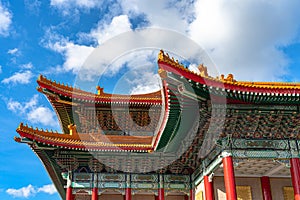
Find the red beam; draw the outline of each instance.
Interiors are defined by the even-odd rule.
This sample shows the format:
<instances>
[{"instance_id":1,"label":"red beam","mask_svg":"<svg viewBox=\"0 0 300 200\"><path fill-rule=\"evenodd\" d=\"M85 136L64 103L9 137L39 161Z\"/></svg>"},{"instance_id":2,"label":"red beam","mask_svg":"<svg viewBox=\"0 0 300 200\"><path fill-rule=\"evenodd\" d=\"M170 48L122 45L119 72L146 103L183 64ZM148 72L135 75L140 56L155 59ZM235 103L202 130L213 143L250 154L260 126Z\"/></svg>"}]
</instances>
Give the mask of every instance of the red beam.
<instances>
[{"instance_id":1,"label":"red beam","mask_svg":"<svg viewBox=\"0 0 300 200\"><path fill-rule=\"evenodd\" d=\"M271 191L270 181L268 176L264 176L260 178L261 182L261 186L263 198L263 200L272 200L272 196Z\"/></svg>"},{"instance_id":2,"label":"red beam","mask_svg":"<svg viewBox=\"0 0 300 200\"><path fill-rule=\"evenodd\" d=\"M224 178L226 193L226 199L229 200L237 200L236 188L235 181L234 170L233 165L233 161L231 156L225 156L227 157L223 157L222 162L223 162Z\"/></svg>"},{"instance_id":3,"label":"red beam","mask_svg":"<svg viewBox=\"0 0 300 200\"><path fill-rule=\"evenodd\" d=\"M292 180L293 187L294 191L294 199L296 200L300 200L300 159L298 158L291 158L290 161L291 168L290 169Z\"/></svg>"}]
</instances>

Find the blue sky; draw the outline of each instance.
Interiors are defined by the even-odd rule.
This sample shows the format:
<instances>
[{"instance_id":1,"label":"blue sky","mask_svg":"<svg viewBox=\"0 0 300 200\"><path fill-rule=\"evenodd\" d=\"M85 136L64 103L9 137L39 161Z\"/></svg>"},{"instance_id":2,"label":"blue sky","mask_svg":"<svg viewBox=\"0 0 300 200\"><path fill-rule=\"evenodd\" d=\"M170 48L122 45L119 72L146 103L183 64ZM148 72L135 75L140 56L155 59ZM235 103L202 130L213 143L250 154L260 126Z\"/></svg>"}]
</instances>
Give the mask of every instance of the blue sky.
<instances>
[{"instance_id":1,"label":"blue sky","mask_svg":"<svg viewBox=\"0 0 300 200\"><path fill-rule=\"evenodd\" d=\"M109 1L87 0L34 0L14 1L0 0L0 125L0 199L60 199L41 163L28 146L14 142L13 137L17 135L15 130L21 121L37 127L45 127L59 130L57 120L53 111L45 97L36 91L36 79L39 74L43 74L54 80L72 85L77 77L85 81L91 81L101 75L100 84L104 87L106 92L118 91L132 93L140 93L156 90L159 86L156 73L157 67L153 62L158 51L140 50L132 51L126 55L120 57L111 64L109 68L104 68L110 63L104 60L98 61L94 67L81 68L88 57L97 47L102 46L108 41L123 33L151 27L167 30L171 30L181 34L203 47L215 64L217 71L224 74L233 73L237 80L262 81L277 81L300 82L299 66L300 62L300 14L298 10L300 6L300 1L268 0L248 0L242 1L226 0L184 0L180 1L168 0L154 0L150 1L130 0ZM169 40L176 44L182 41L173 41L171 35ZM163 47L165 41L160 41ZM83 76L78 76L79 71Z\"/></svg>"}]
</instances>

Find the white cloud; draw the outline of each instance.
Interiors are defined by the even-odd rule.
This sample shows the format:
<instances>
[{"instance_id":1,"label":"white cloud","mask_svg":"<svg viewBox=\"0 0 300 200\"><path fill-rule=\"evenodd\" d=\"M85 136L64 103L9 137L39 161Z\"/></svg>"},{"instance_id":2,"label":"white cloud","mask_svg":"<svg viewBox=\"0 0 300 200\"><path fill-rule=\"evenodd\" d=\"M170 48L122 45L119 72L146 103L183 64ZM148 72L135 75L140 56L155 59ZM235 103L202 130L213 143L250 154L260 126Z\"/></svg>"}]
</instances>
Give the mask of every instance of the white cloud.
<instances>
[{"instance_id":1,"label":"white cloud","mask_svg":"<svg viewBox=\"0 0 300 200\"><path fill-rule=\"evenodd\" d=\"M5 84L13 83L14 84L18 83L22 84L26 84L30 83L30 80L33 76L32 72L28 70L23 72L18 72L14 73L11 77L3 79L1 82Z\"/></svg>"},{"instance_id":2,"label":"white cloud","mask_svg":"<svg viewBox=\"0 0 300 200\"><path fill-rule=\"evenodd\" d=\"M299 23L300 14L297 9L300 2L292 0L288 2L279 0L279 1L246 0L242 2L219 0L215 1L203 0L194 1L190 0L179 1L171 0L162 1L158 0L151 1L151 6L149 6L149 1L129 0L119 1L123 14L114 16L111 21L107 21L108 17L102 18L98 23L97 27L86 33L81 33L80 35L97 41L100 46L103 45L113 37L127 31L132 31L133 26L130 22L129 18L140 14L144 15L150 27L161 27L165 29L170 29L184 34L188 33L189 36L200 45L203 45L213 60L217 65L217 70L224 74L233 73L236 79L241 80L277 80L287 73L287 66L290 60L279 48L292 44L299 29ZM105 76L111 76L119 72L124 64L118 64L112 65L106 68L111 62L110 55L115 55L112 51L118 48L116 44L105 52L106 57L101 56L91 62L83 68L81 67L88 56L95 48L91 46L82 45L63 37L53 34L48 42L47 46L53 50L60 53L66 58L62 68L57 68L57 70L70 71L77 73L82 69L80 76L88 80L92 79L94 75L106 73ZM80 3L75 0L52 0L50 5L58 7L66 7L72 5L79 7L91 7L96 6L93 1L84 1ZM172 35L168 38L157 35L157 43L161 44L161 48L172 40L178 50L182 42ZM143 41L137 40L130 40L121 44L126 45L130 43L143 43ZM193 58L192 64L199 64L197 58ZM217 71L211 75L218 75ZM143 89L143 84L139 86ZM134 57L131 59L138 59Z\"/></svg>"},{"instance_id":3,"label":"white cloud","mask_svg":"<svg viewBox=\"0 0 300 200\"><path fill-rule=\"evenodd\" d=\"M41 42L47 47L61 54L65 57L65 61L63 65L63 71L70 71L74 73L78 73L81 68L88 57L95 49L93 46L80 45L73 42L52 32L53 31L49 29L46 33L45 39L46 37L49 40ZM109 39L117 35L127 31L131 30L131 25L129 21L128 16L124 15L114 17L110 23L98 24L98 27L92 30L85 36L95 39L100 44ZM102 61L105 66L109 63ZM56 71L61 71L61 69L57 67ZM90 72L94 74L94 71Z\"/></svg>"},{"instance_id":4,"label":"white cloud","mask_svg":"<svg viewBox=\"0 0 300 200\"><path fill-rule=\"evenodd\" d=\"M110 65L106 69L102 74L106 76L111 76L118 75L118 80L115 85L113 93L120 94L118 93L129 94L143 94L157 91L161 88L159 75L155 72L157 71L156 60L158 50L152 50L148 49L148 50L142 49L144 50L138 50L130 52L119 57ZM125 68L124 73L120 75L118 73L121 68Z\"/></svg>"},{"instance_id":5,"label":"white cloud","mask_svg":"<svg viewBox=\"0 0 300 200\"><path fill-rule=\"evenodd\" d=\"M118 16L115 16L109 24L107 23L104 24L100 23L99 23L97 28L91 31L90 36L90 37L98 39L97 40L99 45L100 45L105 41L117 35L131 30L131 24L127 15L122 15Z\"/></svg>"},{"instance_id":6,"label":"white cloud","mask_svg":"<svg viewBox=\"0 0 300 200\"><path fill-rule=\"evenodd\" d=\"M15 49L9 49L7 53L13 55L17 53L18 52L18 48L13 48Z\"/></svg>"},{"instance_id":7,"label":"white cloud","mask_svg":"<svg viewBox=\"0 0 300 200\"><path fill-rule=\"evenodd\" d=\"M41 1L37 0L24 0L25 7L28 9L30 14L38 15L40 11L41 3L42 5Z\"/></svg>"},{"instance_id":8,"label":"white cloud","mask_svg":"<svg viewBox=\"0 0 300 200\"><path fill-rule=\"evenodd\" d=\"M94 7L99 4L99 1L97 0L51 0L50 4L51 6L55 6L61 8L63 8L75 6L79 7L90 8Z\"/></svg>"},{"instance_id":9,"label":"white cloud","mask_svg":"<svg viewBox=\"0 0 300 200\"><path fill-rule=\"evenodd\" d=\"M222 73L233 73L238 80L277 80L287 73L287 67L289 60L280 48L292 44L299 30L300 21L299 23L300 14L297 9L300 5L300 1L264 1L258 0L254 1L250 0L242 1L231 1L219 0L215 1L203 0L198 0L195 4L196 19L190 24L189 31L192 38L207 49L208 52L219 68Z\"/></svg>"},{"instance_id":10,"label":"white cloud","mask_svg":"<svg viewBox=\"0 0 300 200\"><path fill-rule=\"evenodd\" d=\"M57 192L57 191L54 185L52 184L47 184L49 185L45 185L37 189L37 192L43 192L49 194L53 194Z\"/></svg>"},{"instance_id":11,"label":"white cloud","mask_svg":"<svg viewBox=\"0 0 300 200\"><path fill-rule=\"evenodd\" d=\"M188 25L185 13L181 13L176 7L172 6L168 0L153 0L149 1L131 0L122 0L120 2L124 12L128 15L135 14L145 14L147 19L150 23L150 27L159 27L172 30L182 32L180 33L185 33L186 29L187 29Z\"/></svg>"},{"instance_id":12,"label":"white cloud","mask_svg":"<svg viewBox=\"0 0 300 200\"><path fill-rule=\"evenodd\" d=\"M7 193L15 198L18 197L29 198L27 197L34 196L36 193L36 191L34 187L31 184L29 185L28 186L17 189L10 188L6 190Z\"/></svg>"},{"instance_id":13,"label":"white cloud","mask_svg":"<svg viewBox=\"0 0 300 200\"><path fill-rule=\"evenodd\" d=\"M31 122L37 124L35 123L40 123L44 125L55 126L57 123L54 117L55 117L53 112L48 108L46 107L40 106L30 110L27 114L27 119Z\"/></svg>"},{"instance_id":14,"label":"white cloud","mask_svg":"<svg viewBox=\"0 0 300 200\"><path fill-rule=\"evenodd\" d=\"M14 101L10 99L7 104L7 108L12 111L14 112L21 111L22 113L22 107L21 103Z\"/></svg>"},{"instance_id":15,"label":"white cloud","mask_svg":"<svg viewBox=\"0 0 300 200\"><path fill-rule=\"evenodd\" d=\"M2 73L2 66L0 64L0 73Z\"/></svg>"},{"instance_id":16,"label":"white cloud","mask_svg":"<svg viewBox=\"0 0 300 200\"><path fill-rule=\"evenodd\" d=\"M25 64L24 64L20 66L22 69L32 69L33 67L32 63L30 62Z\"/></svg>"},{"instance_id":17,"label":"white cloud","mask_svg":"<svg viewBox=\"0 0 300 200\"><path fill-rule=\"evenodd\" d=\"M30 183L28 186L24 187L18 189L10 188L6 190L6 193L10 195L14 198L28 198L36 195L36 194L41 192L46 193L51 195L57 192L53 184L45 185L41 187L38 188L33 186Z\"/></svg>"},{"instance_id":18,"label":"white cloud","mask_svg":"<svg viewBox=\"0 0 300 200\"><path fill-rule=\"evenodd\" d=\"M106 1L92 0L51 0L50 2L50 6L54 8L58 9L63 16L70 16L77 18L75 17L79 17L80 13L80 12L85 10L87 11L92 8L98 7L102 7L100 6Z\"/></svg>"},{"instance_id":19,"label":"white cloud","mask_svg":"<svg viewBox=\"0 0 300 200\"><path fill-rule=\"evenodd\" d=\"M5 7L4 6L0 1L0 35L5 36L9 35L9 28L12 22L12 15L10 11Z\"/></svg>"},{"instance_id":20,"label":"white cloud","mask_svg":"<svg viewBox=\"0 0 300 200\"><path fill-rule=\"evenodd\" d=\"M63 67L64 71L72 71L73 73L77 73L80 68L83 64L84 62L90 54L94 49L94 47L82 45L75 44L71 42L65 40L61 40L56 42L52 44L50 42L49 46L51 49L62 54L65 58L65 63L64 61Z\"/></svg>"},{"instance_id":21,"label":"white cloud","mask_svg":"<svg viewBox=\"0 0 300 200\"><path fill-rule=\"evenodd\" d=\"M38 103L38 95L34 95L29 101L25 102L20 102L9 99L7 103L7 108L11 111L20 115L21 116L25 117L29 122L34 124L38 124L38 123L46 126L57 127L58 127L58 123L55 117L55 113L48 108L49 107L39 106Z\"/></svg>"}]
</instances>

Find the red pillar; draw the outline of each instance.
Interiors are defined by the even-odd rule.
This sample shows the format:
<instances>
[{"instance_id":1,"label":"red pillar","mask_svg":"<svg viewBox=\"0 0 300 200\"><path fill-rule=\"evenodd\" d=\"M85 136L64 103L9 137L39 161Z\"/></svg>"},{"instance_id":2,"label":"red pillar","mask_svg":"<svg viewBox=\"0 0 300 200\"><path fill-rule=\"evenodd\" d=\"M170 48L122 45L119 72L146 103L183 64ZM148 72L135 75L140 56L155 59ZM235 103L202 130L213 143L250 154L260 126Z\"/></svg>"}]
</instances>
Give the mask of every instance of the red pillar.
<instances>
[{"instance_id":1,"label":"red pillar","mask_svg":"<svg viewBox=\"0 0 300 200\"><path fill-rule=\"evenodd\" d=\"M98 175L99 174L95 173L93 175L93 181L92 196L92 200L98 200Z\"/></svg>"},{"instance_id":2,"label":"red pillar","mask_svg":"<svg viewBox=\"0 0 300 200\"><path fill-rule=\"evenodd\" d=\"M195 194L194 189L190 189L190 200L195 200Z\"/></svg>"},{"instance_id":3,"label":"red pillar","mask_svg":"<svg viewBox=\"0 0 300 200\"><path fill-rule=\"evenodd\" d=\"M205 199L208 200L214 200L214 193L213 184L212 180L209 180L209 176L205 175L207 176L204 176L204 181L205 195Z\"/></svg>"},{"instance_id":4,"label":"red pillar","mask_svg":"<svg viewBox=\"0 0 300 200\"><path fill-rule=\"evenodd\" d=\"M95 186L92 190L92 200L98 200L98 188L95 188Z\"/></svg>"},{"instance_id":5,"label":"red pillar","mask_svg":"<svg viewBox=\"0 0 300 200\"><path fill-rule=\"evenodd\" d=\"M73 200L72 187L70 186L71 187L67 187L66 192L66 200Z\"/></svg>"},{"instance_id":6,"label":"red pillar","mask_svg":"<svg viewBox=\"0 0 300 200\"><path fill-rule=\"evenodd\" d=\"M158 196L155 196L155 200L158 200L159 199Z\"/></svg>"},{"instance_id":7,"label":"red pillar","mask_svg":"<svg viewBox=\"0 0 300 200\"><path fill-rule=\"evenodd\" d=\"M237 200L236 188L235 181L234 171L233 164L232 156L228 155L225 155L222 160L224 173L224 178L226 193L226 199L229 200Z\"/></svg>"},{"instance_id":8,"label":"red pillar","mask_svg":"<svg viewBox=\"0 0 300 200\"><path fill-rule=\"evenodd\" d=\"M263 197L263 200L272 200L272 196L271 191L270 181L268 176L264 176L260 178L261 180L261 185Z\"/></svg>"},{"instance_id":9,"label":"red pillar","mask_svg":"<svg viewBox=\"0 0 300 200\"><path fill-rule=\"evenodd\" d=\"M295 200L300 200L300 159L298 158L291 158L290 161L290 165L291 165L290 169L292 181L294 192L294 196Z\"/></svg>"},{"instance_id":10,"label":"red pillar","mask_svg":"<svg viewBox=\"0 0 300 200\"><path fill-rule=\"evenodd\" d=\"M162 200L166 199L163 197L165 197L164 190L164 176L161 174L159 174L159 181L158 196L158 200Z\"/></svg>"},{"instance_id":11,"label":"red pillar","mask_svg":"<svg viewBox=\"0 0 300 200\"><path fill-rule=\"evenodd\" d=\"M158 193L158 200L164 200L164 188L159 188Z\"/></svg>"},{"instance_id":12,"label":"red pillar","mask_svg":"<svg viewBox=\"0 0 300 200\"><path fill-rule=\"evenodd\" d=\"M185 200L189 200L189 196L187 195L185 195Z\"/></svg>"},{"instance_id":13,"label":"red pillar","mask_svg":"<svg viewBox=\"0 0 300 200\"><path fill-rule=\"evenodd\" d=\"M66 200L73 200L74 198L73 194L72 193L72 173L70 170L68 173L67 179L67 183L66 196Z\"/></svg>"},{"instance_id":14,"label":"red pillar","mask_svg":"<svg viewBox=\"0 0 300 200\"><path fill-rule=\"evenodd\" d=\"M126 188L125 191L125 200L131 200L132 199L131 188Z\"/></svg>"}]
</instances>

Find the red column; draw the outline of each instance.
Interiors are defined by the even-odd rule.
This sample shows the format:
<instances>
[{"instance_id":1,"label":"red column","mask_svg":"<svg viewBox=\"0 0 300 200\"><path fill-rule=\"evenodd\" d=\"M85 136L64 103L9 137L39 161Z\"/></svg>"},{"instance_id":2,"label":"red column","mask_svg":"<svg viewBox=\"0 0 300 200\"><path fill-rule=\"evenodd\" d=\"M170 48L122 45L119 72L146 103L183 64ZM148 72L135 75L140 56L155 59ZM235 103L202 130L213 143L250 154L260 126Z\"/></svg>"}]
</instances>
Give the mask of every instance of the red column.
<instances>
[{"instance_id":1,"label":"red column","mask_svg":"<svg viewBox=\"0 0 300 200\"><path fill-rule=\"evenodd\" d=\"M291 158L290 161L290 165L291 165L290 169L292 181L294 192L294 196L295 200L300 200L300 159L298 158Z\"/></svg>"},{"instance_id":2,"label":"red column","mask_svg":"<svg viewBox=\"0 0 300 200\"><path fill-rule=\"evenodd\" d=\"M195 194L194 189L190 189L190 200L195 200Z\"/></svg>"},{"instance_id":3,"label":"red column","mask_svg":"<svg viewBox=\"0 0 300 200\"><path fill-rule=\"evenodd\" d=\"M131 188L131 176L132 175L128 174L126 176L126 181L125 196L125 200L130 200L132 199Z\"/></svg>"},{"instance_id":4,"label":"red column","mask_svg":"<svg viewBox=\"0 0 300 200\"><path fill-rule=\"evenodd\" d=\"M164 200L164 188L159 188L158 193L158 200Z\"/></svg>"},{"instance_id":5,"label":"red column","mask_svg":"<svg viewBox=\"0 0 300 200\"><path fill-rule=\"evenodd\" d=\"M67 183L66 196L66 200L73 200L74 198L73 199L72 188L72 173L70 170L68 173L67 179Z\"/></svg>"},{"instance_id":6,"label":"red column","mask_svg":"<svg viewBox=\"0 0 300 200\"><path fill-rule=\"evenodd\" d=\"M213 184L212 180L209 180L209 176L205 175L207 176L204 176L204 181L205 195L205 199L208 200L214 200L214 193Z\"/></svg>"},{"instance_id":7,"label":"red column","mask_svg":"<svg viewBox=\"0 0 300 200\"><path fill-rule=\"evenodd\" d=\"M164 200L164 195L165 197L164 192L164 179L163 175L160 174L159 177L159 181L158 196L158 200Z\"/></svg>"},{"instance_id":8,"label":"red column","mask_svg":"<svg viewBox=\"0 0 300 200\"><path fill-rule=\"evenodd\" d=\"M226 193L226 199L229 200L237 200L236 188L235 181L234 171L233 164L232 156L228 155L225 155L222 160L224 173L224 178Z\"/></svg>"},{"instance_id":9,"label":"red column","mask_svg":"<svg viewBox=\"0 0 300 200\"><path fill-rule=\"evenodd\" d=\"M125 191L125 200L131 200L132 199L131 188L126 188Z\"/></svg>"},{"instance_id":10,"label":"red column","mask_svg":"<svg viewBox=\"0 0 300 200\"><path fill-rule=\"evenodd\" d=\"M264 176L260 178L261 180L261 185L263 197L263 200L272 200L272 196L271 191L270 181L268 176Z\"/></svg>"},{"instance_id":11,"label":"red column","mask_svg":"<svg viewBox=\"0 0 300 200\"><path fill-rule=\"evenodd\" d=\"M73 200L72 187L70 186L71 187L67 187L66 194L66 200Z\"/></svg>"},{"instance_id":12,"label":"red column","mask_svg":"<svg viewBox=\"0 0 300 200\"><path fill-rule=\"evenodd\" d=\"M187 195L185 195L185 200L189 200L189 196Z\"/></svg>"},{"instance_id":13,"label":"red column","mask_svg":"<svg viewBox=\"0 0 300 200\"><path fill-rule=\"evenodd\" d=\"M98 188L94 187L92 190L92 200L98 200Z\"/></svg>"},{"instance_id":14,"label":"red column","mask_svg":"<svg viewBox=\"0 0 300 200\"><path fill-rule=\"evenodd\" d=\"M155 200L158 200L159 199L158 196L155 196Z\"/></svg>"},{"instance_id":15,"label":"red column","mask_svg":"<svg viewBox=\"0 0 300 200\"><path fill-rule=\"evenodd\" d=\"M93 175L93 181L92 196L92 200L98 200L98 175L99 174L95 173Z\"/></svg>"}]
</instances>

